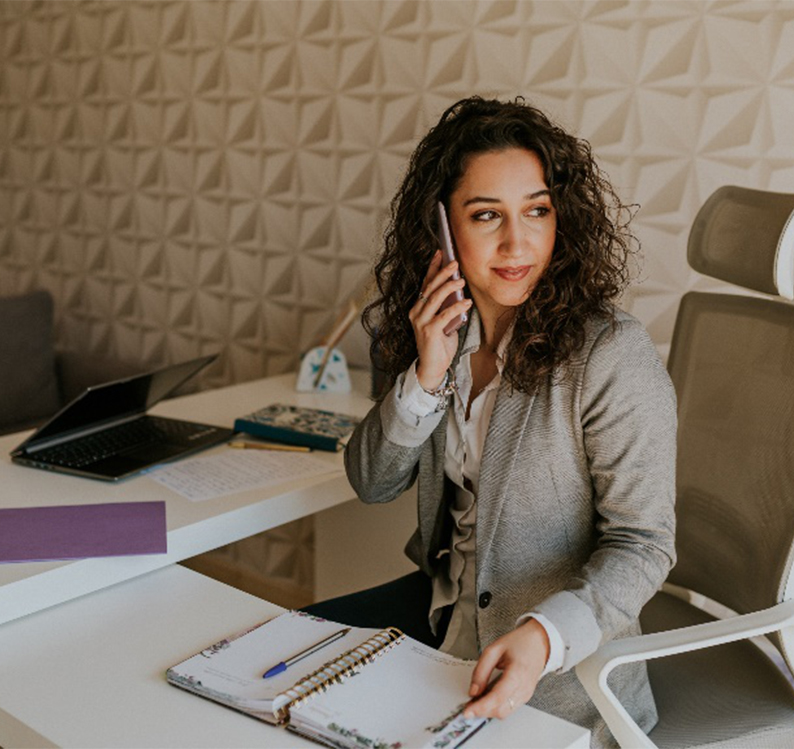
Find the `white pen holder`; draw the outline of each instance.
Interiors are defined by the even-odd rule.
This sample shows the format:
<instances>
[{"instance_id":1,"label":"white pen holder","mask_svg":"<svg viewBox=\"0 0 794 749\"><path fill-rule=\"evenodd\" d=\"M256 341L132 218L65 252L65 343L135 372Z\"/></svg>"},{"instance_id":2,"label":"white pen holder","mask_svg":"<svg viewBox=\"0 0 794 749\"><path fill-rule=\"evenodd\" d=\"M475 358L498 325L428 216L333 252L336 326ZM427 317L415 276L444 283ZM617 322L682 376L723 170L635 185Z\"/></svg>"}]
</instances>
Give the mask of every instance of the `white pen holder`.
<instances>
[{"instance_id":1,"label":"white pen holder","mask_svg":"<svg viewBox=\"0 0 794 749\"><path fill-rule=\"evenodd\" d=\"M352 386L345 356L340 350L333 348L328 355L321 377L319 376L323 363L326 358L326 346L319 346L309 350L302 359L295 389L300 392L351 392Z\"/></svg>"}]
</instances>

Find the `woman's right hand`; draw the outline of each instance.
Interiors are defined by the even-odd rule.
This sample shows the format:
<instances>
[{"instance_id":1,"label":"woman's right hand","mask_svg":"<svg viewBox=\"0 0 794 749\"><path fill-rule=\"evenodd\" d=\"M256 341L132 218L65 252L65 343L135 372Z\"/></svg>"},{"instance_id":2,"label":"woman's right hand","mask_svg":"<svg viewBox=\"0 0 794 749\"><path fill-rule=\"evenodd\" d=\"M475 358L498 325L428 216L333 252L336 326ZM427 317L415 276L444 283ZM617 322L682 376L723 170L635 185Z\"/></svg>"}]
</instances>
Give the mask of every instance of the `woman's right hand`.
<instances>
[{"instance_id":1,"label":"woman's right hand","mask_svg":"<svg viewBox=\"0 0 794 749\"><path fill-rule=\"evenodd\" d=\"M430 264L417 301L408 313L415 335L419 357L416 372L419 383L424 389L430 391L440 386L453 359L458 347L458 334L446 335L443 329L459 314L468 311L472 303L471 299L465 299L450 306L439 313L441 305L448 295L457 289L462 289L465 284L464 279L453 280L452 276L458 267L457 261L442 267L442 255L440 249L434 256Z\"/></svg>"}]
</instances>

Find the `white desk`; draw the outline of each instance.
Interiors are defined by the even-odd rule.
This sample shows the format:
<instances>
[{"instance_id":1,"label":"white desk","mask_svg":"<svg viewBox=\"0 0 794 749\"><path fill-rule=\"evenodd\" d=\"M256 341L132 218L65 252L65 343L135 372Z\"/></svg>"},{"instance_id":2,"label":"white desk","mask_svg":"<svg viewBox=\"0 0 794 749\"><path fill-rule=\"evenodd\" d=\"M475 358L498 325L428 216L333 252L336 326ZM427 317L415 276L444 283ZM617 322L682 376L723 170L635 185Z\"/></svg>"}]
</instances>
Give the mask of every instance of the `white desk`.
<instances>
[{"instance_id":1,"label":"white desk","mask_svg":"<svg viewBox=\"0 0 794 749\"><path fill-rule=\"evenodd\" d=\"M15 507L151 500L166 501L168 536L168 554L79 560L71 562L43 562L0 565L0 624L163 567L282 524L341 504L356 497L344 474L341 455L316 450L314 454L337 468L337 472L309 479L299 479L271 488L253 490L205 502L191 502L143 475L115 484L53 473L12 464L8 454L26 435L18 434L0 437L0 506ZM163 402L152 413L231 427L234 418L272 402L281 401L364 416L372 404L364 394L368 391L368 376L364 373L353 373L354 394L298 393L294 390L294 375L269 378ZM213 451L229 449L221 445Z\"/></svg>"},{"instance_id":2,"label":"white desk","mask_svg":"<svg viewBox=\"0 0 794 749\"><path fill-rule=\"evenodd\" d=\"M85 748L148 747L301 747L308 749L316 744L168 685L163 674L168 667L232 633L240 631L281 611L274 605L175 565L0 626L0 745L9 749L56 746ZM556 747L588 748L588 731L527 707L502 722L493 722L466 744L466 748L549 749Z\"/></svg>"}]
</instances>

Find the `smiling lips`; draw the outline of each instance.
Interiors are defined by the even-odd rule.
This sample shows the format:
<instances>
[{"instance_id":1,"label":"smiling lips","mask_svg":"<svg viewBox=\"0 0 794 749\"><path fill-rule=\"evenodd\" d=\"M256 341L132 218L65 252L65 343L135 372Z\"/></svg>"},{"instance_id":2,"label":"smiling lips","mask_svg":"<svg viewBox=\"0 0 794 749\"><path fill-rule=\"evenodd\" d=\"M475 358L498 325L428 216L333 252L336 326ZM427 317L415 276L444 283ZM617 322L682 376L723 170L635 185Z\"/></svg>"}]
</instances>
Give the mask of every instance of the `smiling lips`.
<instances>
[{"instance_id":1,"label":"smiling lips","mask_svg":"<svg viewBox=\"0 0 794 749\"><path fill-rule=\"evenodd\" d=\"M524 265L526 266L510 267L506 267L494 268L493 271L501 278L508 281L519 281L524 279L530 271L532 266L530 265Z\"/></svg>"}]
</instances>

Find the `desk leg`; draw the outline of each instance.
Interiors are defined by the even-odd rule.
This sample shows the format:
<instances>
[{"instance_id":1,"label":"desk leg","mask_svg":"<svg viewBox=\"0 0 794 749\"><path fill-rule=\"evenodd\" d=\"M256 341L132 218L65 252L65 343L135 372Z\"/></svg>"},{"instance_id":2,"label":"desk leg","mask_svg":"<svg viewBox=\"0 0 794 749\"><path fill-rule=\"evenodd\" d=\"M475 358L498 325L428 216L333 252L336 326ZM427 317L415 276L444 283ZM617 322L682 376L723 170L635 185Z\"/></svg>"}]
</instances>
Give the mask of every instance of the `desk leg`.
<instances>
[{"instance_id":1,"label":"desk leg","mask_svg":"<svg viewBox=\"0 0 794 749\"><path fill-rule=\"evenodd\" d=\"M371 587L387 582L417 569L404 555L404 547L417 525L416 514L416 493L414 488L392 502L380 505L367 505L355 500L315 514L315 600L319 601Z\"/></svg>"}]
</instances>

